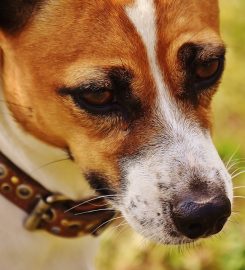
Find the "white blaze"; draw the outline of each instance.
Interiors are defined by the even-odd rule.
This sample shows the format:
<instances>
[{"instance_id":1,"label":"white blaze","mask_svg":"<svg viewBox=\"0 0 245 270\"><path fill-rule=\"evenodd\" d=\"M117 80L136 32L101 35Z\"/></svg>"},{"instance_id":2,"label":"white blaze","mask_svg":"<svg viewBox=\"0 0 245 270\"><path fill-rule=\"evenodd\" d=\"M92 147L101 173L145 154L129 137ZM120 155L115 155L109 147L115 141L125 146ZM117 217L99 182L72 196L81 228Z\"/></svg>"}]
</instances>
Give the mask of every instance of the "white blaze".
<instances>
[{"instance_id":1,"label":"white blaze","mask_svg":"<svg viewBox=\"0 0 245 270\"><path fill-rule=\"evenodd\" d=\"M178 112L177 105L170 95L164 83L163 77L158 64L156 51L157 41L157 35L156 12L155 7L154 0L136 0L133 5L126 7L126 12L129 18L134 25L142 40L146 49L148 57L148 60L158 93L157 106L159 109L159 114L163 116L166 123L170 124L172 128L179 129L180 122L179 121L181 117L180 113Z\"/></svg>"}]
</instances>

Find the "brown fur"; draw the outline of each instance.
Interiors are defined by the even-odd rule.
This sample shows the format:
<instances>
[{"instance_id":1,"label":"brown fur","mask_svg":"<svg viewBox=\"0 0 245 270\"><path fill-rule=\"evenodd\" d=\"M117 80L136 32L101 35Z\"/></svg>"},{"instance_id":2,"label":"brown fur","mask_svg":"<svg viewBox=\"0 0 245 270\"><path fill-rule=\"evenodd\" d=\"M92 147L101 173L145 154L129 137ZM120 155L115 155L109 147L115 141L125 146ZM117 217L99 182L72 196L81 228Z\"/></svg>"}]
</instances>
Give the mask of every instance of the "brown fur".
<instances>
[{"instance_id":1,"label":"brown fur","mask_svg":"<svg viewBox=\"0 0 245 270\"><path fill-rule=\"evenodd\" d=\"M95 169L110 176L111 181L117 186L119 176L118 159L124 155L133 154L159 133L163 126L155 125L153 106L156 96L156 92L152 76L148 66L146 51L140 38L124 12L123 5L132 1L123 0L103 1L60 0L56 2L47 1L18 34L10 34L2 30L0 37L0 43L3 53L3 82L9 106L16 119L24 129L46 142L64 148L69 148L72 154L84 172ZM204 43L208 42L220 44L218 18L218 9L216 1L204 0L197 4L195 0L181 1L157 0L158 42L157 50L160 66L164 74L165 81L174 97L182 87L183 75L178 62L177 55L179 49L183 43L191 41ZM122 66L130 70L134 73L133 84L133 93L142 101L145 116L130 124L121 120L115 121L111 120L99 119L82 111L75 106L71 99L62 97L57 92L58 87L73 86L100 75L100 70L105 68ZM179 102L191 116L196 118L206 127L210 127L209 114L209 102L203 101L197 110ZM208 16L204 12L209 9Z\"/></svg>"}]
</instances>

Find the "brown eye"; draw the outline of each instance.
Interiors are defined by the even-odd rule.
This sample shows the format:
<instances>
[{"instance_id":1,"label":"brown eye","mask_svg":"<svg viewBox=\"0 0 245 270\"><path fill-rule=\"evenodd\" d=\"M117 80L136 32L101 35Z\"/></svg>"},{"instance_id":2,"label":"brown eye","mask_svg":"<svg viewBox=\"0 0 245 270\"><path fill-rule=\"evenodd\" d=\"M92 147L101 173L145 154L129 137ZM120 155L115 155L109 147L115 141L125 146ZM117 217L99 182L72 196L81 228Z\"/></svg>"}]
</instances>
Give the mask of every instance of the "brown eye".
<instances>
[{"instance_id":1,"label":"brown eye","mask_svg":"<svg viewBox=\"0 0 245 270\"><path fill-rule=\"evenodd\" d=\"M112 102L113 100L113 95L112 91L108 90L101 90L99 91L94 92L92 91L83 93L82 97L85 102L91 105L97 106L101 106L106 105Z\"/></svg>"},{"instance_id":2,"label":"brown eye","mask_svg":"<svg viewBox=\"0 0 245 270\"><path fill-rule=\"evenodd\" d=\"M220 63L219 59L214 59L210 61L205 63L199 64L197 66L195 72L196 72L196 76L200 79L208 79L215 75L219 69Z\"/></svg>"}]
</instances>

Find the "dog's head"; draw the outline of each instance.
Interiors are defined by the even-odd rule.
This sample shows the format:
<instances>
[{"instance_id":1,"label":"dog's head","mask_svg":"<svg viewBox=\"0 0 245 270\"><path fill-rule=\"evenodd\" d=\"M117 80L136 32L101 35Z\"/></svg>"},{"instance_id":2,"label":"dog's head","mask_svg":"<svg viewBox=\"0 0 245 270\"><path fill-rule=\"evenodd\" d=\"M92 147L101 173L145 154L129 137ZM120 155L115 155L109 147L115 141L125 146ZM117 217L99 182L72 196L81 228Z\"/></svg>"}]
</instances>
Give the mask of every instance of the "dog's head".
<instances>
[{"instance_id":1,"label":"dog's head","mask_svg":"<svg viewBox=\"0 0 245 270\"><path fill-rule=\"evenodd\" d=\"M210 137L211 124L210 117L210 102L218 86L224 65L225 49L219 35L218 6L216 1L210 0L167 1L163 0L102 0L94 1L70 0L48 1L44 0L22 1L11 0L0 3L0 44L2 51L2 75L7 100L15 118L26 130L42 140L68 150L93 188L106 195L110 193L116 196L112 202L123 214L132 227L147 237L159 242L176 244L188 242L220 232L231 211L232 189L231 178L219 157Z\"/></svg>"}]
</instances>

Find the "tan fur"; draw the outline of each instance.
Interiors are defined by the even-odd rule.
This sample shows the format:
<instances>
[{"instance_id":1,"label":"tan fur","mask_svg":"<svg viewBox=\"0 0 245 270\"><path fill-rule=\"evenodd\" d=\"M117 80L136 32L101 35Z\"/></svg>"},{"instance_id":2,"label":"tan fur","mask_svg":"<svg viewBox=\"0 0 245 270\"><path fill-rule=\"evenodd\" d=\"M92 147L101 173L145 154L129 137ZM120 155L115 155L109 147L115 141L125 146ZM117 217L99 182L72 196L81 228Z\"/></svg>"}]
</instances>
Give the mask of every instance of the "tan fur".
<instances>
[{"instance_id":1,"label":"tan fur","mask_svg":"<svg viewBox=\"0 0 245 270\"><path fill-rule=\"evenodd\" d=\"M132 154L158 133L158 128L149 121L155 116L152 107L156 96L155 88L147 60L146 51L142 42L126 15L122 6L132 1L123 0L103 1L60 0L56 2L48 1L23 30L16 35L0 34L0 45L3 51L3 78L6 95L10 108L16 119L25 129L46 142L64 148L69 148L83 171L94 169L107 174L116 187L119 179L118 158L123 155ZM165 81L174 95L178 92L183 78L176 58L177 52L181 45L187 41L207 43L222 43L219 38L218 9L216 1L208 0L197 1L193 0L181 1L157 0L158 42L158 59L164 75ZM122 121L100 120L83 112L75 106L71 100L58 95L57 88L65 86L73 86L95 77L102 76L101 69L114 66L122 66L132 70L134 75L133 88L134 94L140 98L146 112L144 118L130 126ZM209 102L204 102L195 115L205 127L210 126L209 115ZM209 11L206 16L205 10Z\"/></svg>"}]
</instances>

